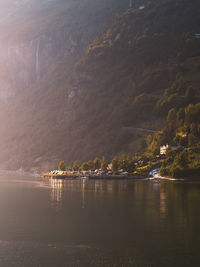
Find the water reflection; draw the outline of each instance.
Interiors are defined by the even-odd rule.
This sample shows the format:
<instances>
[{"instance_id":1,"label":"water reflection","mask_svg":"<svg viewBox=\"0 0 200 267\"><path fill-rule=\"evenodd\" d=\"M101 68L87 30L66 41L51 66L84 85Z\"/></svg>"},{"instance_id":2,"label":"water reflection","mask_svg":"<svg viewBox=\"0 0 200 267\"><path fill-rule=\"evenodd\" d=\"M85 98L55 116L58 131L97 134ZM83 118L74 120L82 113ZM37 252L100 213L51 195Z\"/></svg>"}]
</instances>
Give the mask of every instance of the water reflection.
<instances>
[{"instance_id":1,"label":"water reflection","mask_svg":"<svg viewBox=\"0 0 200 267\"><path fill-rule=\"evenodd\" d=\"M0 181L0 212L1 216L0 231L0 240L12 240L6 244L0 242L0 266L38 266L38 262L42 266L128 266L160 266L164 267L175 266L200 266L199 250L200 238L199 234L200 215L199 211L200 195L200 183L188 183L164 181L158 181L108 180L62 180L32 179L30 183L25 180L19 179L20 182L13 182L18 179L13 176L12 183L4 177ZM27 239L34 243L28 244Z\"/></svg>"},{"instance_id":2,"label":"water reflection","mask_svg":"<svg viewBox=\"0 0 200 267\"><path fill-rule=\"evenodd\" d=\"M162 192L162 189L160 192L160 215L163 220L166 215L167 211L167 197L166 192Z\"/></svg>"},{"instance_id":3,"label":"water reflection","mask_svg":"<svg viewBox=\"0 0 200 267\"><path fill-rule=\"evenodd\" d=\"M58 211L62 208L62 204L64 192L64 180L60 179L50 179L51 193L51 205L54 209Z\"/></svg>"},{"instance_id":4,"label":"water reflection","mask_svg":"<svg viewBox=\"0 0 200 267\"><path fill-rule=\"evenodd\" d=\"M80 192L81 201L80 205L84 210L87 206L87 202L89 203L91 200L88 199L88 193L92 191L91 195L93 198L93 203L96 203L96 199L99 199L100 194L115 194L116 196L122 192L131 191L137 190L137 186L132 183L129 184L127 181L117 181L111 180L107 181L103 180L69 180L55 179L51 179L47 181L43 182L50 187L50 191L51 207L57 211L61 210L63 206L63 202L64 194L68 194L69 198L72 192ZM138 193L141 197L141 188L138 188ZM104 197L100 198L102 205L104 201Z\"/></svg>"},{"instance_id":5,"label":"water reflection","mask_svg":"<svg viewBox=\"0 0 200 267\"><path fill-rule=\"evenodd\" d=\"M86 181L84 180L83 179L81 185L82 199L82 208L84 209L86 205L85 198L85 191Z\"/></svg>"},{"instance_id":6,"label":"water reflection","mask_svg":"<svg viewBox=\"0 0 200 267\"><path fill-rule=\"evenodd\" d=\"M132 212L132 208L137 205L141 205L142 208L147 217L162 222L166 220L169 215L169 212L173 212L177 208L175 203L179 203L179 206L183 205L181 195L178 194L179 190L178 183L149 181L137 181L119 180L121 181L111 180L107 181L103 180L57 180L53 179L49 181L50 191L51 207L57 211L61 210L68 200L69 204L73 198L75 191L77 198L79 207L83 209L90 209L92 205L98 208L104 206L108 198L113 202L115 206L120 206L122 201L127 201L127 211ZM185 198L187 198L187 190L185 193ZM65 195L66 201L63 200ZM185 216L181 216L178 218L182 218ZM182 221L178 223L182 224Z\"/></svg>"}]
</instances>

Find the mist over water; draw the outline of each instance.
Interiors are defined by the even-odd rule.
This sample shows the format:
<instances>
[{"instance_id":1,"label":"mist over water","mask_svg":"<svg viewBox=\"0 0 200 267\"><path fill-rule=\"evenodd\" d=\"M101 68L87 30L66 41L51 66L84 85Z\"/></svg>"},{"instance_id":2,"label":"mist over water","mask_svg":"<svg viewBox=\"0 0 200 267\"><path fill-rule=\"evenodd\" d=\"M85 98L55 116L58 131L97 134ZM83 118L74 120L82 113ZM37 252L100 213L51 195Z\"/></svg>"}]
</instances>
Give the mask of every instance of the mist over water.
<instances>
[{"instance_id":1,"label":"mist over water","mask_svg":"<svg viewBox=\"0 0 200 267\"><path fill-rule=\"evenodd\" d=\"M1 174L0 179L0 266L91 266L198 266L199 259L198 247L200 238L197 234L200 220L198 211L200 198L200 183L157 181L131 181L127 180L115 181L90 181L72 180L68 181L58 180L42 180L38 178L23 176L17 176L13 174Z\"/></svg>"}]
</instances>

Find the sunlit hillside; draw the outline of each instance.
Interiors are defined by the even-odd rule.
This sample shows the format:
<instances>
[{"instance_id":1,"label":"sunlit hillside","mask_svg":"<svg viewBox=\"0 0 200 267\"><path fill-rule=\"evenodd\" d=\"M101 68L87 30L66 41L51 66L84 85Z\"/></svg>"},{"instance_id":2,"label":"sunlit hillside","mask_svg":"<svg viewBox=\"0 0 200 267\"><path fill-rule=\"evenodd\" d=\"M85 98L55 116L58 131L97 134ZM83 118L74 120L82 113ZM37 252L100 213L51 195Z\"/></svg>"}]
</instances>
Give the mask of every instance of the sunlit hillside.
<instances>
[{"instance_id":1,"label":"sunlit hillside","mask_svg":"<svg viewBox=\"0 0 200 267\"><path fill-rule=\"evenodd\" d=\"M21 28L17 38L26 42L31 42L31 36L35 38L33 44L34 56L30 53L20 48L14 53L25 55L25 63L23 57L14 70L8 65L8 72L12 70L17 82L9 85L10 95L2 102L0 142L1 153L0 158L2 167L15 169L19 168L46 169L56 165L59 160L63 159L69 164L76 159L81 161L104 155L109 159L114 156L123 152L132 153L141 152L146 149L145 137L149 134L148 130L159 131L163 129L168 111L179 101L183 99L185 86L194 85L199 91L199 68L198 59L200 55L199 40L196 35L200 27L199 12L199 2L186 0L165 0L161 1L153 0L146 3L140 2L143 6L129 9L129 3L118 1L105 1L97 2L86 0L80 3L78 0L71 3L67 1L53 2L48 3L49 7L41 8L37 6L32 9L37 13L38 19L34 20L35 16L28 16L27 23ZM172 85L177 81L179 77L183 77L185 81L181 86L181 90L177 93ZM11 42L16 42L16 35L9 36L8 31L3 37ZM6 78L4 64L1 68L2 72L2 80L6 85ZM164 93L167 88L174 90L167 98ZM19 86L19 94L14 93L15 83ZM27 67L29 57L33 58L31 64ZM38 39L42 32L44 37ZM165 105L163 110L161 102ZM23 66L19 71L19 66Z\"/></svg>"},{"instance_id":2,"label":"sunlit hillside","mask_svg":"<svg viewBox=\"0 0 200 267\"><path fill-rule=\"evenodd\" d=\"M29 0L29 1L19 1L1 2L2 19L0 25L0 94L2 126L0 130L2 138L2 162L8 159L11 155L17 155L16 160L20 166L25 158L24 149L29 151L33 145L37 150L36 154L43 157L45 153L40 151L39 146L32 141L42 139L42 143L46 146L43 142L44 130L51 134L49 123L54 130L55 126L55 118L60 114L56 106L63 107L62 101L66 97L65 86L67 77L72 70L74 64L81 56L84 49L106 25L114 13L121 12L128 7L128 3L113 0L96 2L90 0L76 1L65 0L55 1L40 0L36 1ZM19 136L21 147L15 142ZM31 136L29 131L33 132L34 137L30 140ZM28 136L28 140L25 141L24 136ZM59 99L55 96L59 93ZM9 121L4 119L9 117ZM32 156L28 158L32 161ZM31 120L27 119L29 115ZM13 133L15 137L13 140Z\"/></svg>"}]
</instances>

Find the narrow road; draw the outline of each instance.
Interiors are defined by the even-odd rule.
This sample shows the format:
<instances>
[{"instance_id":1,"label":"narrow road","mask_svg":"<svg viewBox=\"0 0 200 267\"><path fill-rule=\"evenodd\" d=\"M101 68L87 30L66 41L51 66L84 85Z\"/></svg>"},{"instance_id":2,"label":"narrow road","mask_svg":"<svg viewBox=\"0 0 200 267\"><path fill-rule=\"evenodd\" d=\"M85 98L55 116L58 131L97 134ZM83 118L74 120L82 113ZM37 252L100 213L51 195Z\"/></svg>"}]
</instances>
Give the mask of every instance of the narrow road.
<instances>
[{"instance_id":1,"label":"narrow road","mask_svg":"<svg viewBox=\"0 0 200 267\"><path fill-rule=\"evenodd\" d=\"M120 129L124 130L133 131L144 131L150 133L154 133L159 132L159 131L148 129L143 128L129 127L123 127Z\"/></svg>"}]
</instances>

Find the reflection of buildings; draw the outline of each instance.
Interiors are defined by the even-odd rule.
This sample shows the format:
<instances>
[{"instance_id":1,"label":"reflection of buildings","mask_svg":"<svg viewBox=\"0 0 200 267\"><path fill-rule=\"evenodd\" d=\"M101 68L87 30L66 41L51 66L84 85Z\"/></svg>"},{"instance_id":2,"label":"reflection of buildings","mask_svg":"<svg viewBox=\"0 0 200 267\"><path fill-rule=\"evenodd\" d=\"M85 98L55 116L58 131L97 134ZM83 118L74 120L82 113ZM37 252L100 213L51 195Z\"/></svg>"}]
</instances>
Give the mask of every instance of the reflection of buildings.
<instances>
[{"instance_id":1,"label":"reflection of buildings","mask_svg":"<svg viewBox=\"0 0 200 267\"><path fill-rule=\"evenodd\" d=\"M85 208L85 185L86 181L84 180L82 180L81 188L82 196L82 208Z\"/></svg>"},{"instance_id":2,"label":"reflection of buildings","mask_svg":"<svg viewBox=\"0 0 200 267\"><path fill-rule=\"evenodd\" d=\"M119 192L126 191L127 189L127 183L123 183L125 182L121 180L98 180L94 180L94 189L95 193L101 193L110 192L108 193L116 192L114 193Z\"/></svg>"},{"instance_id":3,"label":"reflection of buildings","mask_svg":"<svg viewBox=\"0 0 200 267\"><path fill-rule=\"evenodd\" d=\"M165 217L167 210L166 195L166 193L164 192L160 192L160 213L162 217Z\"/></svg>"},{"instance_id":4,"label":"reflection of buildings","mask_svg":"<svg viewBox=\"0 0 200 267\"><path fill-rule=\"evenodd\" d=\"M167 205L168 205L167 201L167 197L166 188L164 184L160 183L154 183L153 186L153 188L155 192L157 191L159 199L160 213L160 215L163 219L166 215L167 211Z\"/></svg>"},{"instance_id":5,"label":"reflection of buildings","mask_svg":"<svg viewBox=\"0 0 200 267\"><path fill-rule=\"evenodd\" d=\"M50 181L50 185L52 190L51 191L51 206L57 210L61 209L63 197L64 187L64 181L60 179L51 179Z\"/></svg>"}]
</instances>

